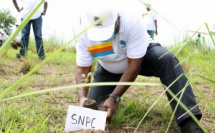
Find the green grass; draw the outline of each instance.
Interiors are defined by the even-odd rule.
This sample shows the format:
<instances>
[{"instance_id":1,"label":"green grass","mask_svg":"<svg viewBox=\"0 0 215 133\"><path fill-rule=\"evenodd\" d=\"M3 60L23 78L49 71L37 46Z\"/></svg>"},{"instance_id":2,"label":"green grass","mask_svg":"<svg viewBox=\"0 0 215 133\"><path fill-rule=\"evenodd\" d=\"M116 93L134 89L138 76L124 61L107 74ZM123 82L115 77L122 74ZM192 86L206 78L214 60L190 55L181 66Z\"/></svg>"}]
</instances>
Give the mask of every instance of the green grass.
<instances>
[{"instance_id":1,"label":"green grass","mask_svg":"<svg viewBox=\"0 0 215 133\"><path fill-rule=\"evenodd\" d=\"M17 100L10 100L6 102L1 102L0 107L0 130L7 132L56 132L63 132L68 105L74 105L78 106L77 98L75 89L68 89L61 91L48 92L37 95L28 96ZM108 126L109 130L123 132L133 132L149 108L153 105L157 98L160 98L148 113L141 123L136 132L153 132L153 131L162 133L166 131L170 123L170 129L168 129L168 132L180 132L174 120L170 122L171 115L173 113L168 103L166 95L160 95L164 92L164 87L132 85L130 88L122 98L122 100L112 121ZM177 56L181 62L182 67L185 69L190 81L194 87L193 89L200 107L203 113L202 124L210 133L215 130L214 96L214 84L198 75L214 80L214 61L211 55L215 55L215 51L211 49L209 53L205 48L196 53L192 52L192 47L184 47L178 54ZM43 65L39 69L35 71L13 89L6 94L3 98L7 98L35 91L75 84L75 78L74 74L75 70L75 52L74 48L67 48L57 54L55 54ZM40 63L41 63L32 47L29 51L27 57L21 60L16 59L15 55L18 51L9 48L7 52L0 62L0 92L1 92L15 83ZM135 82L141 82L160 83L159 79L154 77L143 77L139 76ZM60 47L57 45L46 45L46 52L47 56L52 55L53 51L47 49L56 49ZM25 73L23 70L23 66L29 66L29 70ZM199 89L202 93L201 95L196 89ZM35 45L32 40L30 45ZM206 96L207 100L202 96L202 95ZM172 52L177 53L177 48L176 50ZM167 49L173 49L172 47Z\"/></svg>"},{"instance_id":2,"label":"green grass","mask_svg":"<svg viewBox=\"0 0 215 133\"><path fill-rule=\"evenodd\" d=\"M75 38L67 43L54 36L44 41L45 51L47 58L43 61L39 60L36 53L35 43L33 39L30 40L28 56L20 60L16 59L16 51L9 47L9 43L24 26L33 14L45 0L43 0L30 15L27 19L25 19L18 29L0 49L0 108L0 132L13 133L21 133L54 132L59 133L63 132L65 123L68 105L73 105L78 106L76 91L73 86L75 85L75 59L76 51L74 47L67 46L76 39ZM159 86L160 82L158 78L152 77L139 77L122 98L122 101L119 105L111 123L107 124L107 128L112 132L120 133L129 132L157 132L161 133L166 132L173 133L180 132L174 120L171 119L173 112L170 108L169 103L165 94L166 88ZM215 50L208 47L199 48L197 52L193 50L193 46L194 42L192 38L198 31L199 29L190 37L186 34L182 42L176 40L175 44L167 48L175 54L179 60L182 67L191 84L199 106L203 113L203 117L200 123L209 133L215 131L215 72L214 62ZM93 73L98 62L94 61ZM172 25L168 20L159 14L164 19L171 25ZM77 37L87 30L89 27L75 37ZM141 85L137 83L150 83L146 85ZM15 99L16 96L22 96L18 99ZM12 99L4 101L7 97ZM212 36L209 31L209 36ZM205 24L208 30L208 26ZM90 26L97 24L95 23Z\"/></svg>"}]
</instances>

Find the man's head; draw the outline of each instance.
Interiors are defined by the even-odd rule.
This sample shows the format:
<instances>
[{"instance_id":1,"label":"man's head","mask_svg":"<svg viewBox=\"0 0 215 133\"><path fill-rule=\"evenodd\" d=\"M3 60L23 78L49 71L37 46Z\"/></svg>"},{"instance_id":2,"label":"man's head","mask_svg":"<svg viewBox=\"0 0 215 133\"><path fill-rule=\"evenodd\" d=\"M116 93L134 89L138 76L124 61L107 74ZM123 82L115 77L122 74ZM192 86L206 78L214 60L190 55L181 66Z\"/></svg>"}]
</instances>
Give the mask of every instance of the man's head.
<instances>
[{"instance_id":1,"label":"man's head","mask_svg":"<svg viewBox=\"0 0 215 133\"><path fill-rule=\"evenodd\" d=\"M0 28L0 34L3 34L4 32L4 30Z\"/></svg>"},{"instance_id":2,"label":"man's head","mask_svg":"<svg viewBox=\"0 0 215 133\"><path fill-rule=\"evenodd\" d=\"M118 13L115 9L110 3L102 2L97 2L95 3L94 3L87 8L86 19L87 17L87 22L88 24L92 24L96 22L97 20L101 19L99 22L88 30L87 33L88 38L93 41L102 41L110 39L113 35L115 31L115 27L116 21L118 17Z\"/></svg>"},{"instance_id":3,"label":"man's head","mask_svg":"<svg viewBox=\"0 0 215 133\"><path fill-rule=\"evenodd\" d=\"M151 9L151 4L145 4L145 5L147 9L147 11L150 11Z\"/></svg>"},{"instance_id":4,"label":"man's head","mask_svg":"<svg viewBox=\"0 0 215 133\"><path fill-rule=\"evenodd\" d=\"M201 37L201 35L202 34L198 33L198 37Z\"/></svg>"}]
</instances>

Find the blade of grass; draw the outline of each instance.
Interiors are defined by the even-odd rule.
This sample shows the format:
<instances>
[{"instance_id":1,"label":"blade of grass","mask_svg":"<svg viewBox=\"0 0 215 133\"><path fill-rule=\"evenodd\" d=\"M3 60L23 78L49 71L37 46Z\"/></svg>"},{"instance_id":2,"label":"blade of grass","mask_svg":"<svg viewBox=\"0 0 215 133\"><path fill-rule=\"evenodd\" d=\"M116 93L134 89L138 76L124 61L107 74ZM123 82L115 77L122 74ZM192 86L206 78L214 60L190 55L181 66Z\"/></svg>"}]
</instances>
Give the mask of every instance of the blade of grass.
<instances>
[{"instance_id":1,"label":"blade of grass","mask_svg":"<svg viewBox=\"0 0 215 133\"><path fill-rule=\"evenodd\" d=\"M172 121L174 117L174 113L175 114L179 104L179 102L177 102L177 104L171 116L170 121L167 128L166 133L168 133L168 131L170 127ZM184 93L187 86L189 86L189 83L187 82L184 88L180 91L181 93L180 98L179 96L179 101L181 101L181 99Z\"/></svg>"},{"instance_id":2,"label":"blade of grass","mask_svg":"<svg viewBox=\"0 0 215 133\"><path fill-rule=\"evenodd\" d=\"M134 85L149 86L162 86L161 84L155 83L146 83L130 82L107 82L109 83L105 82L101 82L99 83L93 83L81 84L69 86L57 87L49 89L41 90L28 93L23 94L8 98L2 99L0 99L0 102L5 102L5 101L17 99L22 97L29 96L33 95L40 94L48 92L57 91L67 89L82 87L97 86L103 86L118 85Z\"/></svg>"},{"instance_id":3,"label":"blade of grass","mask_svg":"<svg viewBox=\"0 0 215 133\"><path fill-rule=\"evenodd\" d=\"M207 23L205 23L205 25L207 29L212 41L215 47L215 42L209 28Z\"/></svg>"},{"instance_id":4,"label":"blade of grass","mask_svg":"<svg viewBox=\"0 0 215 133\"><path fill-rule=\"evenodd\" d=\"M171 86L179 79L184 75L182 73L181 75L176 78L178 79L176 79L164 90L156 100L151 106L145 114L137 126L134 132L135 133L137 132L137 130L142 122L151 110L160 99Z\"/></svg>"},{"instance_id":5,"label":"blade of grass","mask_svg":"<svg viewBox=\"0 0 215 133\"><path fill-rule=\"evenodd\" d=\"M50 116L50 115L41 123L41 127L44 127L46 122L49 120Z\"/></svg>"},{"instance_id":6,"label":"blade of grass","mask_svg":"<svg viewBox=\"0 0 215 133\"><path fill-rule=\"evenodd\" d=\"M174 96L177 96L184 91L184 88L185 88L190 84L186 84L186 86ZM173 98L163 107L166 108L174 99Z\"/></svg>"},{"instance_id":7,"label":"blade of grass","mask_svg":"<svg viewBox=\"0 0 215 133\"><path fill-rule=\"evenodd\" d=\"M215 107L213 105L208 99L200 90L201 89L196 88L198 87L194 85L191 86L195 86L193 87L197 90L201 97L203 97L204 101L205 100L209 107L211 107L214 111L215 109Z\"/></svg>"},{"instance_id":8,"label":"blade of grass","mask_svg":"<svg viewBox=\"0 0 215 133\"><path fill-rule=\"evenodd\" d=\"M166 55L175 49L180 49L174 54L174 57L176 57L179 52L182 51L183 47L184 49L185 47L186 46L188 42L190 42L194 35L200 30L202 26L201 26L196 30L198 31L195 31L191 37L187 40L185 41L187 42L182 43L182 45L174 48L174 49L172 49L165 53L161 56L158 58L160 59L164 56Z\"/></svg>"},{"instance_id":9,"label":"blade of grass","mask_svg":"<svg viewBox=\"0 0 215 133\"><path fill-rule=\"evenodd\" d=\"M35 13L41 6L45 1L46 0L41 0L41 1L35 8L28 16L27 18L23 20L24 21L20 24L21 25L17 27L17 28L12 35L8 38L4 44L0 49L0 53L4 52L2 51L8 48L6 47L9 46L9 43L12 42L12 41L16 36L24 27L29 21L31 18Z\"/></svg>"},{"instance_id":10,"label":"blade of grass","mask_svg":"<svg viewBox=\"0 0 215 133\"><path fill-rule=\"evenodd\" d=\"M200 124L200 123L193 113L189 111L189 109L181 102L179 100L173 93L171 90L167 89L168 92L180 105L190 116L198 125L205 133L207 133L206 129L201 125L203 124Z\"/></svg>"},{"instance_id":11,"label":"blade of grass","mask_svg":"<svg viewBox=\"0 0 215 133\"><path fill-rule=\"evenodd\" d=\"M6 133L10 133L10 131L12 127L13 126L15 121L14 122L14 118L13 117L8 127L6 127L5 131L6 129Z\"/></svg>"},{"instance_id":12,"label":"blade of grass","mask_svg":"<svg viewBox=\"0 0 215 133\"><path fill-rule=\"evenodd\" d=\"M102 17L93 23L88 27L81 32L71 40L67 43L61 47L55 52L51 54L44 60L39 64L36 66L29 72L16 82L12 85L6 89L2 92L0 94L0 98L1 98L7 93L12 90L17 86L23 82L24 80L36 71L50 59L51 59L52 55L54 57L55 54L58 54L58 52L62 51L65 47L72 43L77 38L85 32L90 28L97 24L98 23L106 17L108 16L106 15Z\"/></svg>"},{"instance_id":13,"label":"blade of grass","mask_svg":"<svg viewBox=\"0 0 215 133\"><path fill-rule=\"evenodd\" d=\"M194 36L201 28L203 26L200 26L195 33L193 33L191 37L187 40L186 41L181 47L174 55L174 56L178 56L176 55L179 54L180 50L181 52L182 50L188 43L188 42L192 41L191 40Z\"/></svg>"}]
</instances>

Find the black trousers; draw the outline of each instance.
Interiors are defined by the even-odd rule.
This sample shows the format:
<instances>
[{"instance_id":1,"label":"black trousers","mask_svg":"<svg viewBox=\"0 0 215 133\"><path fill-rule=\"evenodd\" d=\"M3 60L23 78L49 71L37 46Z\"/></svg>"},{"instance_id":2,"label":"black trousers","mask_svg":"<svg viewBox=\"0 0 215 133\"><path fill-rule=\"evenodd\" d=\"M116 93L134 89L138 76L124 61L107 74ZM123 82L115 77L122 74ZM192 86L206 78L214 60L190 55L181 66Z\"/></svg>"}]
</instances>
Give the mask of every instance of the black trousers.
<instances>
[{"instance_id":1,"label":"black trousers","mask_svg":"<svg viewBox=\"0 0 215 133\"><path fill-rule=\"evenodd\" d=\"M151 43L148 48L145 56L144 57L143 61L139 75L148 76L155 76L159 78L160 78L161 83L165 85L166 86L168 86L182 74L184 73L180 65L179 66L179 61L175 58L173 54L167 50L158 43ZM199 119L201 118L202 114L197 105L195 98L190 85L187 85L188 81L188 80L184 74L183 76L178 79L169 89L176 95L179 92L186 86L186 88L181 99L181 102L189 109L191 109L191 112ZM123 74L115 74L111 73L106 70L99 64L98 63L97 69L94 74L94 81L92 82L118 82ZM104 97L112 93L116 86L114 85L112 86L98 86L90 87L90 91L89 92L88 97L97 101L100 97ZM186 112L179 104L178 106L175 115L175 119L179 126L182 121L189 117L190 117L188 113L185 114L187 115L182 115ZM177 105L177 101L173 100L172 100L170 104L173 111ZM167 96L170 101L172 98L168 92ZM179 98L180 96L181 95L176 96Z\"/></svg>"}]
</instances>

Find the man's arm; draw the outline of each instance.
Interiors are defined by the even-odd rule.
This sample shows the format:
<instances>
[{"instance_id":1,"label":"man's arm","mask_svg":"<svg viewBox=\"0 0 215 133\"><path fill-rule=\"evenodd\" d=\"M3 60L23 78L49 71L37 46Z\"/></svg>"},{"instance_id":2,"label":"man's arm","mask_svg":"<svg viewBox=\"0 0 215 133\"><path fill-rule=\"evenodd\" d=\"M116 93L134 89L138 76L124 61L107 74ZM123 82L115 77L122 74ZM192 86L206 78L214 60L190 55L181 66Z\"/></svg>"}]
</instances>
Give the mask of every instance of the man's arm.
<instances>
[{"instance_id":1,"label":"man's arm","mask_svg":"<svg viewBox=\"0 0 215 133\"><path fill-rule=\"evenodd\" d=\"M0 41L4 40L3 39L3 36L1 32L0 33Z\"/></svg>"},{"instance_id":2,"label":"man's arm","mask_svg":"<svg viewBox=\"0 0 215 133\"><path fill-rule=\"evenodd\" d=\"M84 78L89 78L87 79L89 83L91 79L92 78L88 77L87 76L91 71L91 66L87 67L81 67L77 66L75 75L76 79L76 84L81 84L86 83L86 79ZM89 87L81 87L77 88L77 93L80 106L83 106L83 103L87 98ZM81 76L84 75L85 75L85 76Z\"/></svg>"},{"instance_id":3,"label":"man's arm","mask_svg":"<svg viewBox=\"0 0 215 133\"><path fill-rule=\"evenodd\" d=\"M158 34L157 27L157 20L154 20L155 28L155 34L157 35Z\"/></svg>"},{"instance_id":4,"label":"man's arm","mask_svg":"<svg viewBox=\"0 0 215 133\"><path fill-rule=\"evenodd\" d=\"M45 15L48 7L48 2L45 2L44 5L44 9L42 15Z\"/></svg>"},{"instance_id":5,"label":"man's arm","mask_svg":"<svg viewBox=\"0 0 215 133\"><path fill-rule=\"evenodd\" d=\"M128 66L126 70L123 74L119 82L133 82L136 78L138 75L141 68L140 66L141 66L143 59L143 58L136 59L132 59L128 58ZM105 111L107 111L107 119L109 120L111 119L116 108L116 106L115 99L114 99L111 97L109 97L105 102L103 105L104 108L102 109ZM118 84L112 93L113 94L117 96L120 96L121 97L126 91L129 87L130 86L119 85Z\"/></svg>"},{"instance_id":6,"label":"man's arm","mask_svg":"<svg viewBox=\"0 0 215 133\"><path fill-rule=\"evenodd\" d=\"M132 59L128 58L128 66L126 70L123 74L119 82L133 82L135 80L139 73L141 67L140 67L142 63L143 58L136 59ZM121 86L116 86L115 90L113 91L113 95L114 94L121 97L126 91L129 87L130 86L125 86L119 85Z\"/></svg>"},{"instance_id":7,"label":"man's arm","mask_svg":"<svg viewBox=\"0 0 215 133\"><path fill-rule=\"evenodd\" d=\"M22 8L20 9L18 5L16 0L13 0L13 3L18 12L22 11L24 9Z\"/></svg>"}]
</instances>

